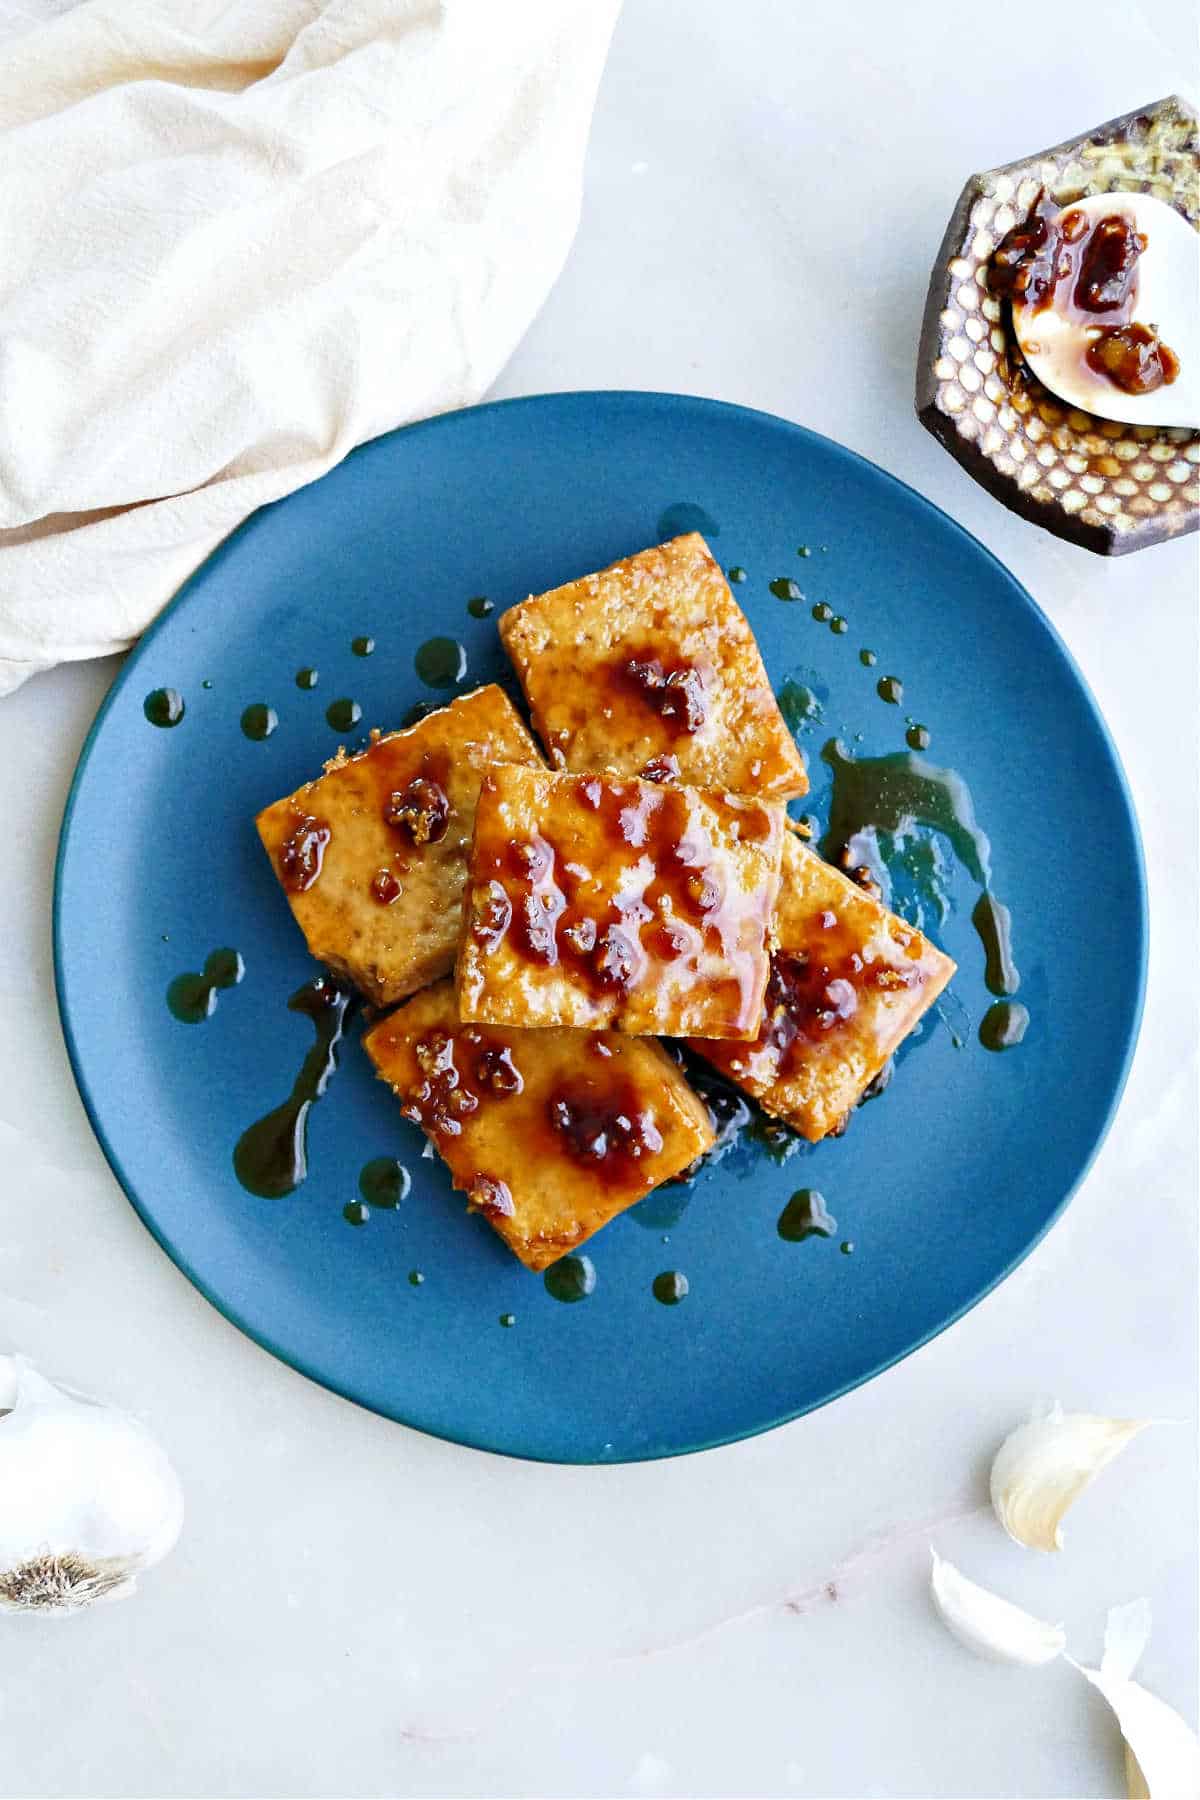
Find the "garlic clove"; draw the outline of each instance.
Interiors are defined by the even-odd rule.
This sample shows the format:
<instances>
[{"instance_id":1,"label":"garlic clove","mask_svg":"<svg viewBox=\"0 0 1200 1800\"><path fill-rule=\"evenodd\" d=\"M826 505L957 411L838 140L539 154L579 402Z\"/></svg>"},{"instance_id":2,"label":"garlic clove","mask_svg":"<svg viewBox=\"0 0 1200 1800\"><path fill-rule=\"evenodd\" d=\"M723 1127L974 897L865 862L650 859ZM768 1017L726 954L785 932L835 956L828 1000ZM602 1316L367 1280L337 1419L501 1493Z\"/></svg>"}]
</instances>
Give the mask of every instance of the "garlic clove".
<instances>
[{"instance_id":1,"label":"garlic clove","mask_svg":"<svg viewBox=\"0 0 1200 1800\"><path fill-rule=\"evenodd\" d=\"M1150 1792L1139 1764L1126 1740L1124 1747L1127 1793L1130 1800L1151 1800Z\"/></svg>"},{"instance_id":2,"label":"garlic clove","mask_svg":"<svg viewBox=\"0 0 1200 1800\"><path fill-rule=\"evenodd\" d=\"M1004 1440L991 1466L990 1495L997 1517L1009 1536L1024 1546L1047 1551L1062 1549L1061 1521L1071 1504L1096 1476L1152 1420L1146 1419L1115 1419L1084 1413L1065 1413L1058 1407L1021 1425Z\"/></svg>"},{"instance_id":3,"label":"garlic clove","mask_svg":"<svg viewBox=\"0 0 1200 1800\"><path fill-rule=\"evenodd\" d=\"M1073 1665L1102 1694L1114 1712L1125 1741L1126 1780L1130 1800L1195 1800L1200 1794L1200 1741L1178 1713L1130 1677L1148 1637L1151 1619L1148 1601L1143 1600L1110 1610L1106 1627L1104 1652L1099 1670Z\"/></svg>"},{"instance_id":4,"label":"garlic clove","mask_svg":"<svg viewBox=\"0 0 1200 1800\"><path fill-rule=\"evenodd\" d=\"M0 1611L66 1612L133 1592L137 1574L163 1558L176 1543L183 1521L183 1499L177 1476L160 1445L141 1422L118 1409L68 1393L39 1374L24 1358L0 1358L0 1397L13 1403L0 1414Z\"/></svg>"},{"instance_id":5,"label":"garlic clove","mask_svg":"<svg viewBox=\"0 0 1200 1800\"><path fill-rule=\"evenodd\" d=\"M11 1410L18 1405L39 1404L51 1405L72 1404L75 1398L43 1377L25 1356L17 1355L7 1359L13 1366L13 1398L8 1404Z\"/></svg>"},{"instance_id":6,"label":"garlic clove","mask_svg":"<svg viewBox=\"0 0 1200 1800\"><path fill-rule=\"evenodd\" d=\"M936 1607L949 1630L967 1648L984 1658L1030 1667L1045 1665L1063 1652L1067 1640L1061 1625L1047 1623L968 1579L931 1548L932 1559L931 1590Z\"/></svg>"},{"instance_id":7,"label":"garlic clove","mask_svg":"<svg viewBox=\"0 0 1200 1800\"><path fill-rule=\"evenodd\" d=\"M1135 1681L1080 1667L1081 1674L1102 1694L1114 1712L1125 1742L1127 1787L1131 1800L1195 1800L1200 1793L1200 1741L1178 1713Z\"/></svg>"}]
</instances>

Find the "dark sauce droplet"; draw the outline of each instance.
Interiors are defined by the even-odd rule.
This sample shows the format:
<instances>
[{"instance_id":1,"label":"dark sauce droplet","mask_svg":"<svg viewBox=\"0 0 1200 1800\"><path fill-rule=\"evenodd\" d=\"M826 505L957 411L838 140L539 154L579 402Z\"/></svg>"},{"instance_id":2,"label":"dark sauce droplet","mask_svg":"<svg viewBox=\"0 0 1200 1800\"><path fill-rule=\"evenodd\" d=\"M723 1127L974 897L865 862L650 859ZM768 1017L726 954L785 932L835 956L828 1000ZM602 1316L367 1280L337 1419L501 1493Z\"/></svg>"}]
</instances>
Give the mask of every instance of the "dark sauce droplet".
<instances>
[{"instance_id":1,"label":"dark sauce droplet","mask_svg":"<svg viewBox=\"0 0 1200 1800\"><path fill-rule=\"evenodd\" d=\"M686 1276L678 1271L664 1271L656 1276L652 1284L652 1291L656 1300L665 1305L672 1306L676 1305L686 1297L689 1291L689 1283Z\"/></svg>"},{"instance_id":2,"label":"dark sauce droplet","mask_svg":"<svg viewBox=\"0 0 1200 1800\"><path fill-rule=\"evenodd\" d=\"M792 1195L779 1217L777 1224L778 1235L788 1242L800 1242L813 1235L832 1238L837 1228L837 1221L827 1211L823 1195L816 1189L800 1189Z\"/></svg>"},{"instance_id":3,"label":"dark sauce droplet","mask_svg":"<svg viewBox=\"0 0 1200 1800\"><path fill-rule=\"evenodd\" d=\"M343 697L334 700L326 709L326 717L330 727L339 732L347 732L360 722L362 717L362 708L358 702L350 698Z\"/></svg>"},{"instance_id":4,"label":"dark sauce droplet","mask_svg":"<svg viewBox=\"0 0 1200 1800\"><path fill-rule=\"evenodd\" d=\"M776 696L780 711L790 730L794 733L806 725L820 723L823 717L822 705L819 697L810 686L789 677L781 685Z\"/></svg>"},{"instance_id":5,"label":"dark sauce droplet","mask_svg":"<svg viewBox=\"0 0 1200 1800\"><path fill-rule=\"evenodd\" d=\"M854 1253L855 1245L853 1241L849 1240L844 1240L840 1245L840 1250L843 1255L850 1255Z\"/></svg>"},{"instance_id":6,"label":"dark sauce droplet","mask_svg":"<svg viewBox=\"0 0 1200 1800\"><path fill-rule=\"evenodd\" d=\"M720 535L720 526L704 508L694 503L680 502L671 505L660 514L657 524L658 538L660 542L692 532L698 532L707 537Z\"/></svg>"},{"instance_id":7,"label":"dark sauce droplet","mask_svg":"<svg viewBox=\"0 0 1200 1800\"><path fill-rule=\"evenodd\" d=\"M730 582L736 584L743 584L747 579L747 571L742 565L734 565L727 570L727 577Z\"/></svg>"},{"instance_id":8,"label":"dark sauce droplet","mask_svg":"<svg viewBox=\"0 0 1200 1800\"><path fill-rule=\"evenodd\" d=\"M464 679L467 671L467 655L465 647L456 640L441 636L428 639L418 648L414 660L414 667L419 678L428 686L440 689L452 687Z\"/></svg>"},{"instance_id":9,"label":"dark sauce droplet","mask_svg":"<svg viewBox=\"0 0 1200 1800\"><path fill-rule=\"evenodd\" d=\"M233 1162L238 1179L248 1191L264 1198L281 1198L296 1190L307 1174L306 1131L308 1113L313 1103L321 1097L337 1064L337 1054L354 997L329 976L320 976L301 988L288 999L288 1009L305 1014L313 1024L317 1039L306 1055L288 1099L250 1126L241 1136L234 1151Z\"/></svg>"},{"instance_id":10,"label":"dark sauce droplet","mask_svg":"<svg viewBox=\"0 0 1200 1800\"><path fill-rule=\"evenodd\" d=\"M817 602L812 608L811 616L817 623L830 623L834 616L832 607L828 604L823 602Z\"/></svg>"},{"instance_id":11,"label":"dark sauce droplet","mask_svg":"<svg viewBox=\"0 0 1200 1800\"><path fill-rule=\"evenodd\" d=\"M906 731L906 741L914 750L923 751L929 748L931 741L931 734L928 728L922 724L912 723Z\"/></svg>"},{"instance_id":12,"label":"dark sauce droplet","mask_svg":"<svg viewBox=\"0 0 1200 1800\"><path fill-rule=\"evenodd\" d=\"M295 677L295 685L301 690L310 691L318 685L319 673L315 667L305 667L297 671Z\"/></svg>"},{"instance_id":13,"label":"dark sauce droplet","mask_svg":"<svg viewBox=\"0 0 1200 1800\"><path fill-rule=\"evenodd\" d=\"M242 713L240 722L243 735L253 741L263 741L274 732L278 724L278 717L274 710L264 703L255 703L245 708Z\"/></svg>"},{"instance_id":14,"label":"dark sauce droplet","mask_svg":"<svg viewBox=\"0 0 1200 1800\"><path fill-rule=\"evenodd\" d=\"M830 631L836 635L845 635L848 630L848 620L843 616L838 615L833 617L830 621Z\"/></svg>"},{"instance_id":15,"label":"dark sauce droplet","mask_svg":"<svg viewBox=\"0 0 1200 1800\"><path fill-rule=\"evenodd\" d=\"M509 1329L516 1325L516 1315L511 1312L504 1312L499 1317L499 1323L501 1327Z\"/></svg>"},{"instance_id":16,"label":"dark sauce droplet","mask_svg":"<svg viewBox=\"0 0 1200 1800\"><path fill-rule=\"evenodd\" d=\"M470 598L467 603L467 610L471 617L478 619L488 618L495 611L495 602L486 596L481 595Z\"/></svg>"},{"instance_id":17,"label":"dark sauce droplet","mask_svg":"<svg viewBox=\"0 0 1200 1800\"><path fill-rule=\"evenodd\" d=\"M206 960L202 973L187 972L175 978L167 988L167 1005L173 1016L182 1022L197 1023L211 1016L217 1005L217 990L230 988L241 982L245 972L243 959L235 949L224 948L213 951Z\"/></svg>"},{"instance_id":18,"label":"dark sauce droplet","mask_svg":"<svg viewBox=\"0 0 1200 1800\"><path fill-rule=\"evenodd\" d=\"M405 1167L396 1159L389 1157L378 1157L367 1162L360 1171L358 1185L362 1199L374 1207L384 1209L396 1209L407 1196L411 1187L411 1178Z\"/></svg>"},{"instance_id":19,"label":"dark sauce droplet","mask_svg":"<svg viewBox=\"0 0 1200 1800\"><path fill-rule=\"evenodd\" d=\"M916 823L944 833L965 869L981 887L987 887L990 877L990 843L976 821L970 792L961 777L952 769L940 768L907 751L871 758L855 759L837 739L826 743L821 754L834 773L828 828L821 842L822 855L837 864L842 853L863 833L875 830L904 835Z\"/></svg>"},{"instance_id":20,"label":"dark sauce droplet","mask_svg":"<svg viewBox=\"0 0 1200 1800\"><path fill-rule=\"evenodd\" d=\"M174 727L183 719L186 708L182 697L176 690L169 688L159 688L148 694L143 701L144 716L153 725L164 728Z\"/></svg>"},{"instance_id":21,"label":"dark sauce droplet","mask_svg":"<svg viewBox=\"0 0 1200 1800\"><path fill-rule=\"evenodd\" d=\"M370 656L375 650L375 639L368 635L359 635L352 640L351 647L353 654L363 658Z\"/></svg>"},{"instance_id":22,"label":"dark sauce droplet","mask_svg":"<svg viewBox=\"0 0 1200 1800\"><path fill-rule=\"evenodd\" d=\"M972 922L983 945L986 957L985 983L991 993L1003 997L1014 995L1020 986L1020 976L1012 957L1011 940L1011 912L989 891L985 891L978 899L972 913Z\"/></svg>"},{"instance_id":23,"label":"dark sauce droplet","mask_svg":"<svg viewBox=\"0 0 1200 1800\"><path fill-rule=\"evenodd\" d=\"M206 679L201 682L202 689L206 690L211 690L213 686L211 679Z\"/></svg>"},{"instance_id":24,"label":"dark sauce droplet","mask_svg":"<svg viewBox=\"0 0 1200 1800\"><path fill-rule=\"evenodd\" d=\"M860 649L859 656L860 663L865 667L874 667L877 661L877 657L875 652L867 648Z\"/></svg>"},{"instance_id":25,"label":"dark sauce droplet","mask_svg":"<svg viewBox=\"0 0 1200 1800\"><path fill-rule=\"evenodd\" d=\"M370 1210L368 1206L359 1201L352 1201L345 1204L343 1208L343 1218L353 1226L362 1226L369 1220Z\"/></svg>"},{"instance_id":26,"label":"dark sauce droplet","mask_svg":"<svg viewBox=\"0 0 1200 1800\"><path fill-rule=\"evenodd\" d=\"M414 1269L409 1272L408 1279L409 1284L415 1288L424 1284L425 1278L423 1272L418 1269Z\"/></svg>"},{"instance_id":27,"label":"dark sauce droplet","mask_svg":"<svg viewBox=\"0 0 1200 1800\"><path fill-rule=\"evenodd\" d=\"M799 602L804 600L804 594L798 584L790 577L782 576L769 581L769 590L777 599L787 602Z\"/></svg>"},{"instance_id":28,"label":"dark sauce droplet","mask_svg":"<svg viewBox=\"0 0 1200 1800\"><path fill-rule=\"evenodd\" d=\"M544 1285L547 1292L556 1300L567 1303L573 1303L584 1299L591 1295L596 1285L596 1271L591 1259L585 1255L567 1255L544 1272Z\"/></svg>"},{"instance_id":29,"label":"dark sauce droplet","mask_svg":"<svg viewBox=\"0 0 1200 1800\"><path fill-rule=\"evenodd\" d=\"M1029 1012L1022 1003L1014 1001L1002 1000L994 1002L985 1014L979 1029L979 1039L984 1048L993 1051L1005 1051L1020 1044L1025 1036L1030 1020Z\"/></svg>"},{"instance_id":30,"label":"dark sauce droplet","mask_svg":"<svg viewBox=\"0 0 1200 1800\"><path fill-rule=\"evenodd\" d=\"M899 678L892 676L886 676L877 681L877 693L881 699L890 704L899 704L903 697L903 685Z\"/></svg>"},{"instance_id":31,"label":"dark sauce droplet","mask_svg":"<svg viewBox=\"0 0 1200 1800\"><path fill-rule=\"evenodd\" d=\"M809 558L812 554L811 548L806 545L801 545L797 547L796 554L802 558Z\"/></svg>"}]
</instances>

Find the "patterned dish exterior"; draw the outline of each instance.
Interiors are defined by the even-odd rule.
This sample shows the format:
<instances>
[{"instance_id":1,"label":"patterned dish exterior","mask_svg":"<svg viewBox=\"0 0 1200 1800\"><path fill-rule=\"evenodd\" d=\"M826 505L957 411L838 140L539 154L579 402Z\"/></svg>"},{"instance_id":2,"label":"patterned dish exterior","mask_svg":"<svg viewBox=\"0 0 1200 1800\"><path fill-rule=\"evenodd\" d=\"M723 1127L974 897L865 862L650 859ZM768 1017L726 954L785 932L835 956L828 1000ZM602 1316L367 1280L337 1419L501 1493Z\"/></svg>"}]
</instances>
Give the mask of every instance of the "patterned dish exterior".
<instances>
[{"instance_id":1,"label":"patterned dish exterior","mask_svg":"<svg viewBox=\"0 0 1200 1800\"><path fill-rule=\"evenodd\" d=\"M916 406L921 421L970 474L1008 507L1059 536L1102 555L1122 554L1195 530L1200 519L1200 430L1122 424L1099 418L1061 402L1033 377L1017 351L1006 304L989 292L989 258L1008 231L1028 214L1041 192L1060 207L1093 194L1139 192L1166 200L1200 230L1200 134L1195 113L1182 99L1170 96L1048 150L968 179L948 226L931 275L918 354Z\"/></svg>"}]
</instances>

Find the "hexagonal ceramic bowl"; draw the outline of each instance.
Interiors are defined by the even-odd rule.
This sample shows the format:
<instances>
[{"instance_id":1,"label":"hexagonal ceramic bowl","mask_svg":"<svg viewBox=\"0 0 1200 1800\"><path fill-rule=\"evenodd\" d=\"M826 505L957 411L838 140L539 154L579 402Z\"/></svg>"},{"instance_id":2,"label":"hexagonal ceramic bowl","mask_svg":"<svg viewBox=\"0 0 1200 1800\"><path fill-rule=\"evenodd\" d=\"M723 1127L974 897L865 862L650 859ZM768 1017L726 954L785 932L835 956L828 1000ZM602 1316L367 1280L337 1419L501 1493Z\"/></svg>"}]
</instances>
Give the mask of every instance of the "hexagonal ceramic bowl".
<instances>
[{"instance_id":1,"label":"hexagonal ceramic bowl","mask_svg":"<svg viewBox=\"0 0 1200 1800\"><path fill-rule=\"evenodd\" d=\"M1194 111L1178 97L1169 97L1034 156L969 177L948 226L931 275L918 356L916 403L920 420L977 481L1013 510L1054 533L1102 555L1123 554L1196 529L1200 518L1200 432L1191 429L1125 425L1069 407L1033 378L1016 349L1006 304L988 291L989 259L1003 236L1028 213L1042 190L1058 206L1098 192L1146 192L1169 202L1200 230L1200 136Z\"/></svg>"}]
</instances>

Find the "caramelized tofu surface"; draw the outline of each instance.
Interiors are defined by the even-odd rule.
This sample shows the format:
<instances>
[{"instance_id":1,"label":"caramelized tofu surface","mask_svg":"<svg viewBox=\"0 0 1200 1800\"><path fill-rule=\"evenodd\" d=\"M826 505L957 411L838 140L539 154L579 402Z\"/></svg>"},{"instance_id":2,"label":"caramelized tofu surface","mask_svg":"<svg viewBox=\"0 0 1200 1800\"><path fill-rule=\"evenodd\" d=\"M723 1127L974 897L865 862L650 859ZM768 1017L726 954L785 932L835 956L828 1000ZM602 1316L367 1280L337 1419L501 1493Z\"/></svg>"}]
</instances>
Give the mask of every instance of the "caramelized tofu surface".
<instances>
[{"instance_id":1,"label":"caramelized tofu surface","mask_svg":"<svg viewBox=\"0 0 1200 1800\"><path fill-rule=\"evenodd\" d=\"M808 791L804 762L776 704L753 633L703 538L692 532L516 605L498 621L502 641L517 670L538 732L555 768L679 779L685 783L784 800Z\"/></svg>"},{"instance_id":2,"label":"caramelized tofu surface","mask_svg":"<svg viewBox=\"0 0 1200 1800\"><path fill-rule=\"evenodd\" d=\"M542 766L537 749L503 691L494 685L480 689L431 714L410 729L379 737L366 751L328 763L324 774L258 814L257 829L313 956L347 978L377 1004L387 1004L450 972L460 934L462 898L475 809L484 767L508 759Z\"/></svg>"},{"instance_id":3,"label":"caramelized tofu surface","mask_svg":"<svg viewBox=\"0 0 1200 1800\"><path fill-rule=\"evenodd\" d=\"M711 1147L715 1136L706 1110L661 1045L611 1034L563 1030L527 1031L461 1023L451 981L443 981L423 992L371 1028L363 1042L381 1078L395 1090L405 1116L419 1124L445 1162L455 1184L528 1268L542 1271Z\"/></svg>"},{"instance_id":4,"label":"caramelized tofu surface","mask_svg":"<svg viewBox=\"0 0 1200 1800\"><path fill-rule=\"evenodd\" d=\"M768 973L768 931L778 891L784 815L780 805L694 788L505 766L487 772L479 796L457 974L459 1006L463 1019L532 1027L565 1026L673 1036L752 1037L758 1028Z\"/></svg>"},{"instance_id":5,"label":"caramelized tofu surface","mask_svg":"<svg viewBox=\"0 0 1200 1800\"><path fill-rule=\"evenodd\" d=\"M815 1142L840 1126L865 1089L951 979L956 965L912 928L809 850L790 829L784 839L782 883L775 920L776 940L760 1029L754 1043L722 1045L696 1041L691 1046L769 1111Z\"/></svg>"}]
</instances>

